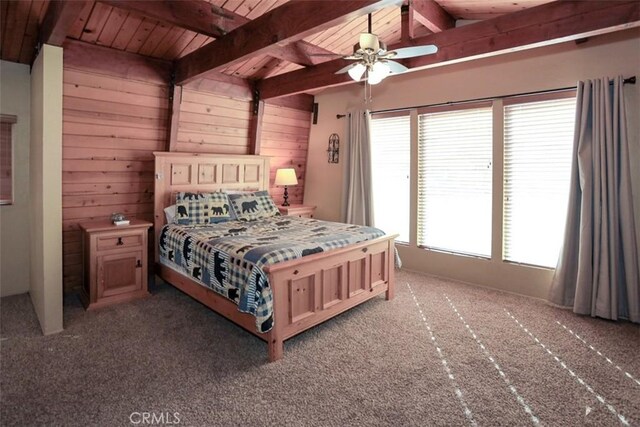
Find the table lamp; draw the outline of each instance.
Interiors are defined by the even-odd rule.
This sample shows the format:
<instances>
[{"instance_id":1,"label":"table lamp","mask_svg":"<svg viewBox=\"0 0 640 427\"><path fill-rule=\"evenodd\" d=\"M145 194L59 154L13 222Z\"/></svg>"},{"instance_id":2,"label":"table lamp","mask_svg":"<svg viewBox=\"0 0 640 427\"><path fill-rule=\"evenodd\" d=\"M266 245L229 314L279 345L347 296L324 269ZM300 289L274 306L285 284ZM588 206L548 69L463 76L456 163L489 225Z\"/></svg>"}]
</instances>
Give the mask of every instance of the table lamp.
<instances>
[{"instance_id":1,"label":"table lamp","mask_svg":"<svg viewBox=\"0 0 640 427\"><path fill-rule=\"evenodd\" d=\"M288 197L288 193L287 186L293 185L297 185L298 181L297 181L295 169L290 168L277 169L275 180L275 185L284 186L284 201L282 206L289 206Z\"/></svg>"}]
</instances>

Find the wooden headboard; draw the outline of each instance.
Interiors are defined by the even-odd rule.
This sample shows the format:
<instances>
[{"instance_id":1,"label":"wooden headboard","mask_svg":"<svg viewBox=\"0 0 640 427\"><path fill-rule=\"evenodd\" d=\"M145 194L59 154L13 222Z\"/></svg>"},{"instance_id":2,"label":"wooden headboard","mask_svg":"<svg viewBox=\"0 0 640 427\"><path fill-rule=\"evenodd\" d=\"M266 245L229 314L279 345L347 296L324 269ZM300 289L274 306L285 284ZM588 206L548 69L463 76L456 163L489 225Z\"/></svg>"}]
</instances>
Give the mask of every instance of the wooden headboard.
<instances>
[{"instance_id":1,"label":"wooden headboard","mask_svg":"<svg viewBox=\"0 0 640 427\"><path fill-rule=\"evenodd\" d=\"M173 203L172 196L176 193L184 191L193 192L209 192L221 190L269 190L269 157L253 155L223 155L196 153L154 152L155 160L154 220L154 233L157 241L161 228L166 222L163 209Z\"/></svg>"}]
</instances>

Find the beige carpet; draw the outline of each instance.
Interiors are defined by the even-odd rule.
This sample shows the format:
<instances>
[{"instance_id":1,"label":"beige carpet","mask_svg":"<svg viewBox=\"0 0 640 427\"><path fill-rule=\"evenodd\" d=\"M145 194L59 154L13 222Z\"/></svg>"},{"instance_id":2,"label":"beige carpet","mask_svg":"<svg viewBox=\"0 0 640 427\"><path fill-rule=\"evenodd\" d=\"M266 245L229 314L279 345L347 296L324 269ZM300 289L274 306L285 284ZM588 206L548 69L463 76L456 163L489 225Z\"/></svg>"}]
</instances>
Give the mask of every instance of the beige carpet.
<instances>
[{"instance_id":1,"label":"beige carpet","mask_svg":"<svg viewBox=\"0 0 640 427\"><path fill-rule=\"evenodd\" d=\"M65 301L65 332L54 336L42 337L27 295L5 298L1 300L0 351L0 425L143 425L143 413L176 425L332 426L531 425L640 425L640 328L636 325L580 317L538 301L402 271L397 275L397 296L391 303L378 298L285 343L285 359L268 365L265 344L167 285L156 286L150 299L85 313L74 296Z\"/></svg>"}]
</instances>

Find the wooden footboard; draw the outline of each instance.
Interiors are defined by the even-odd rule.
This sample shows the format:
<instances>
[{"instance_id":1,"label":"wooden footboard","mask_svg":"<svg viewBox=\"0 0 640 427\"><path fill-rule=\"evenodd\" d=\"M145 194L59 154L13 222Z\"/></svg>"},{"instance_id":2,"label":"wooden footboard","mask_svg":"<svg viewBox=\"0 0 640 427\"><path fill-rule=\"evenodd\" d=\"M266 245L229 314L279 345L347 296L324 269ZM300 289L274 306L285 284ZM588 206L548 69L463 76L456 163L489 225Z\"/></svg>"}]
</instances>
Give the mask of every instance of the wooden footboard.
<instances>
[{"instance_id":1,"label":"wooden footboard","mask_svg":"<svg viewBox=\"0 0 640 427\"><path fill-rule=\"evenodd\" d=\"M388 300L394 297L394 236L385 236L380 238L339 249L273 265L265 269L269 276L273 294L274 308L274 327L266 334L256 333L254 317L238 311L236 305L222 296L164 265L159 265L159 274L163 279L225 317L267 342L269 361L275 361L283 357L283 344L285 340L333 317L384 292Z\"/></svg>"},{"instance_id":2,"label":"wooden footboard","mask_svg":"<svg viewBox=\"0 0 640 427\"><path fill-rule=\"evenodd\" d=\"M274 328L270 331L268 339L269 361L275 361L283 356L283 341L384 292L388 300L394 297L394 236L385 237L329 252L273 265L265 269L269 275L274 299Z\"/></svg>"}]
</instances>

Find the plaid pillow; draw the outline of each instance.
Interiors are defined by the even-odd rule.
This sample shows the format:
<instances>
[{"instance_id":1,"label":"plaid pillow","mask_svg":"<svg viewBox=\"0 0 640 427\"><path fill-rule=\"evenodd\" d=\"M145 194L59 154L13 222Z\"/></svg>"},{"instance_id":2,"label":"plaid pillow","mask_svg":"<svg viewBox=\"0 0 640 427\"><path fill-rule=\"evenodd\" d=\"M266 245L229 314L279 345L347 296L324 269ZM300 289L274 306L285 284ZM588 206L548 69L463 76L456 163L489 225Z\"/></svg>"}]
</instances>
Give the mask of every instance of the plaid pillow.
<instances>
[{"instance_id":1,"label":"plaid pillow","mask_svg":"<svg viewBox=\"0 0 640 427\"><path fill-rule=\"evenodd\" d=\"M185 225L197 225L217 223L227 221L232 219L232 212L227 195L219 192L209 193L197 193L182 192L177 194L176 201L176 214L174 218L174 223Z\"/></svg>"},{"instance_id":2,"label":"plaid pillow","mask_svg":"<svg viewBox=\"0 0 640 427\"><path fill-rule=\"evenodd\" d=\"M280 215L279 211L272 199L266 190L245 194L230 194L228 197L236 217L238 220L247 221L252 221L258 219L271 217Z\"/></svg>"}]
</instances>

